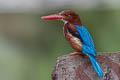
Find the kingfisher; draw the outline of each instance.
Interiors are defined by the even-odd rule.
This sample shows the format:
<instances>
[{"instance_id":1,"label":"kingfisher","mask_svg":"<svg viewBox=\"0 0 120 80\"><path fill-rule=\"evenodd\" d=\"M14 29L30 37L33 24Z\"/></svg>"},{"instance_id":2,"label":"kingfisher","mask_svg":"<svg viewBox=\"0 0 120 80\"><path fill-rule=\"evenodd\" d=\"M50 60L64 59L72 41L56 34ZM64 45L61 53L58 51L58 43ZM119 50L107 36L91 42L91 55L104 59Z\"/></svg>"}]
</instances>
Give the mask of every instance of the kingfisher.
<instances>
[{"instance_id":1,"label":"kingfisher","mask_svg":"<svg viewBox=\"0 0 120 80\"><path fill-rule=\"evenodd\" d=\"M82 25L80 18L80 16L74 12L70 10L66 10L62 11L59 13L46 16L41 17L41 19L46 20L60 20L64 22L63 31L64 31L64 35L66 39L74 50L76 51L72 53L70 53L74 56L80 54L80 51L82 55L87 55L89 58L94 68L94 69L97 73L100 78L104 77L103 76L103 73L101 68L99 64L96 59L96 51L94 43L92 38L86 27Z\"/></svg>"}]
</instances>

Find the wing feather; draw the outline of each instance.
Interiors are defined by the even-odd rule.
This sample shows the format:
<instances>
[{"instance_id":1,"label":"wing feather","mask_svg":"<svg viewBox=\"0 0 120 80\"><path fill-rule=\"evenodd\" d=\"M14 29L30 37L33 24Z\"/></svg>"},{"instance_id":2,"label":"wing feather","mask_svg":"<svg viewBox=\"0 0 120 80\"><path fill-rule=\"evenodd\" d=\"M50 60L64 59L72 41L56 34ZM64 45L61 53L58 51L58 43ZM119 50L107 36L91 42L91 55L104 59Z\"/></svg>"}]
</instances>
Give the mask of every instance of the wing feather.
<instances>
[{"instance_id":1,"label":"wing feather","mask_svg":"<svg viewBox=\"0 0 120 80\"><path fill-rule=\"evenodd\" d=\"M75 26L78 31L83 42L83 53L87 53L91 54L95 56L96 55L96 51L93 40L90 34L87 29L83 26L81 26L75 25Z\"/></svg>"}]
</instances>

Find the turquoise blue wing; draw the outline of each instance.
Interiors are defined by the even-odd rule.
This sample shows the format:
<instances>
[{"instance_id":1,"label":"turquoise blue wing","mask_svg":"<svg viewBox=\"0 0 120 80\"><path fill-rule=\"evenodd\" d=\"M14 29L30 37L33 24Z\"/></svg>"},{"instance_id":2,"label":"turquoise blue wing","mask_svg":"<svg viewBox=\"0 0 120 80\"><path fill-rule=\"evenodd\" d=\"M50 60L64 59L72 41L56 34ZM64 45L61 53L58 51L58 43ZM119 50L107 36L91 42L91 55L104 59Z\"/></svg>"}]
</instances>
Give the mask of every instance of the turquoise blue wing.
<instances>
[{"instance_id":1,"label":"turquoise blue wing","mask_svg":"<svg viewBox=\"0 0 120 80\"><path fill-rule=\"evenodd\" d=\"M87 29L83 26L81 26L75 25L75 26L79 33L82 40L82 44L83 44L82 48L82 52L85 54L87 54L90 59L93 66L95 70L98 74L101 79L103 76L102 70L95 57L93 56L96 56L96 51L93 40L90 34Z\"/></svg>"},{"instance_id":2,"label":"turquoise blue wing","mask_svg":"<svg viewBox=\"0 0 120 80\"><path fill-rule=\"evenodd\" d=\"M83 47L82 48L83 53L87 54L85 53L90 54L91 54L95 56L96 55L96 51L93 40L90 34L87 29L83 26L81 26L75 25L76 28L80 34L80 36L82 40Z\"/></svg>"}]
</instances>

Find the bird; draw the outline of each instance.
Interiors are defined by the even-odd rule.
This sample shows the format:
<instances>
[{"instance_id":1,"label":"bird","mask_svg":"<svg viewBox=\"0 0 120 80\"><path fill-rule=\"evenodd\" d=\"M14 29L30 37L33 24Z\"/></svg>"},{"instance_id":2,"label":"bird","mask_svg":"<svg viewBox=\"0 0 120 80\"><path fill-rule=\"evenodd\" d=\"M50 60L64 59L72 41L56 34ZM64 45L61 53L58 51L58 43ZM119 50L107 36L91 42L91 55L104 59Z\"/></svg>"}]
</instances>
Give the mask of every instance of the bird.
<instances>
[{"instance_id":1,"label":"bird","mask_svg":"<svg viewBox=\"0 0 120 80\"><path fill-rule=\"evenodd\" d=\"M97 60L96 59L96 55L97 55L95 46L92 38L86 27L83 25L80 19L80 16L78 14L71 10L64 10L59 13L53 14L46 16L42 16L41 19L44 20L60 20L64 22L63 30L64 34L64 35L66 39L74 50L76 51L70 54L74 55L72 56L79 55L81 51L82 55L84 55L88 56L94 68L94 69L100 78L104 77L103 76L103 72L102 69L99 64Z\"/></svg>"}]
</instances>

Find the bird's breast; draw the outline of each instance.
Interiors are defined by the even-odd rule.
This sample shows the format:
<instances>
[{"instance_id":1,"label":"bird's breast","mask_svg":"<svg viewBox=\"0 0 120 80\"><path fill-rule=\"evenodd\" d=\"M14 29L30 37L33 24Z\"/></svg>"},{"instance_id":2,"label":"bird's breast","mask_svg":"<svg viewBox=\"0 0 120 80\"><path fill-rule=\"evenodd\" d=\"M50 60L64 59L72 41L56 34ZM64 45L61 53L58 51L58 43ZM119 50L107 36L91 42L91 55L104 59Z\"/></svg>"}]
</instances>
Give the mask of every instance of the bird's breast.
<instances>
[{"instance_id":1,"label":"bird's breast","mask_svg":"<svg viewBox=\"0 0 120 80\"><path fill-rule=\"evenodd\" d=\"M80 39L78 38L73 36L68 32L65 37L66 37L66 38L74 50L75 49L77 51L82 51L82 43Z\"/></svg>"},{"instance_id":2,"label":"bird's breast","mask_svg":"<svg viewBox=\"0 0 120 80\"><path fill-rule=\"evenodd\" d=\"M73 36L72 32L74 32L68 29L71 28L72 28L72 30L76 31L74 27L71 26L74 26L69 23L66 23L63 28L65 38L67 39L69 43L72 47L74 49L77 51L82 51L82 43L79 37L78 36L74 36L75 34ZM74 29L73 30L73 28L74 28Z\"/></svg>"}]
</instances>

